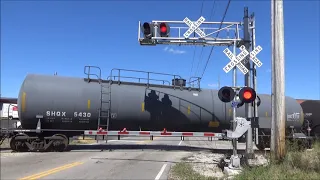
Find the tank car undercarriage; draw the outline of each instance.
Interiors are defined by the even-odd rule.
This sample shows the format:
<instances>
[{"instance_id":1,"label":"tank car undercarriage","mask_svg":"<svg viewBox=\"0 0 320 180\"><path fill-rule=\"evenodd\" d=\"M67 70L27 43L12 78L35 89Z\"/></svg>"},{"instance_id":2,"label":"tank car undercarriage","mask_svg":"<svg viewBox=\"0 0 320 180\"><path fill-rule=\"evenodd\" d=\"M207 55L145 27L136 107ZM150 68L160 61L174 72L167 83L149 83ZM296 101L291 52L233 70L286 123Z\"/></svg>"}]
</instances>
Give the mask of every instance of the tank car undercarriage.
<instances>
[{"instance_id":1,"label":"tank car undercarriage","mask_svg":"<svg viewBox=\"0 0 320 180\"><path fill-rule=\"evenodd\" d=\"M297 143L299 148L311 148L312 144L314 140L314 137L310 136L310 130L309 125L307 129L305 130L309 132L295 132L294 128L287 128L286 131L286 139L288 142L289 143ZM255 143L256 147L260 150L265 150L266 148L270 148L271 136L270 132L269 130L267 134L264 130L265 129L259 129L258 132L258 137L259 135L258 142L259 143Z\"/></svg>"},{"instance_id":2,"label":"tank car undercarriage","mask_svg":"<svg viewBox=\"0 0 320 180\"><path fill-rule=\"evenodd\" d=\"M40 135L36 136L28 136L30 135L24 133L20 133L13 136L10 141L10 148L14 151L19 152L23 152L32 151L32 152L36 151L41 152L56 151L61 152L66 151L69 143L69 138L62 134L55 134L50 137L44 137Z\"/></svg>"}]
</instances>

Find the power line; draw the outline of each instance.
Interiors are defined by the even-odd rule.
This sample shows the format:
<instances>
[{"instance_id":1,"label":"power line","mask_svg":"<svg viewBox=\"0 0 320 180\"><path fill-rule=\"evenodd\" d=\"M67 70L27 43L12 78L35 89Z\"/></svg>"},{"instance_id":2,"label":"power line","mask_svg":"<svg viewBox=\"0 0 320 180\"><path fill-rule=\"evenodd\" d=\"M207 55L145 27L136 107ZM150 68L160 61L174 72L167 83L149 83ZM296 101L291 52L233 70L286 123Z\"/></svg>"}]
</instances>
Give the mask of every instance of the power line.
<instances>
[{"instance_id":1,"label":"power line","mask_svg":"<svg viewBox=\"0 0 320 180\"><path fill-rule=\"evenodd\" d=\"M192 63L190 74L190 78L192 76L192 72L195 58L196 51L196 47L195 45L194 51ZM205 0L203 0L201 5L200 16L201 16L203 11L204 3ZM194 35L195 37L195 34Z\"/></svg>"},{"instance_id":2,"label":"power line","mask_svg":"<svg viewBox=\"0 0 320 180\"><path fill-rule=\"evenodd\" d=\"M199 66L203 59L203 52L204 46L202 46L200 55L199 60L196 71L195 70L195 75L194 75L195 77L198 72ZM209 19L209 21L211 21L213 16L215 13L215 4L216 0L214 0L213 3L212 10L211 8L211 13Z\"/></svg>"},{"instance_id":3,"label":"power line","mask_svg":"<svg viewBox=\"0 0 320 180\"><path fill-rule=\"evenodd\" d=\"M211 56L213 51L214 46L212 46L211 50L206 63L204 70L201 76L201 80L202 79L206 69ZM224 20L228 10L231 0L229 0L225 11L222 19L220 25L219 30L221 29L222 28L222 24ZM220 32L221 31L218 31L217 36L216 34L216 38L217 38Z\"/></svg>"}]
</instances>

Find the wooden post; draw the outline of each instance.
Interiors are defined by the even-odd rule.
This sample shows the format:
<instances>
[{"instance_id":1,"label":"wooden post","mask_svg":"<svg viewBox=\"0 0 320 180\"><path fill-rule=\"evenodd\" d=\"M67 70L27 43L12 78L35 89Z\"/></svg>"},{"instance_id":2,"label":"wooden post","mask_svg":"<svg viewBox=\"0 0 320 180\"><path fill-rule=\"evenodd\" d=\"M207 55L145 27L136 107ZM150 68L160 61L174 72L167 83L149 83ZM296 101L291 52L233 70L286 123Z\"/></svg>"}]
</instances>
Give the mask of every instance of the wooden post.
<instances>
[{"instance_id":1,"label":"wooden post","mask_svg":"<svg viewBox=\"0 0 320 180\"><path fill-rule=\"evenodd\" d=\"M272 48L273 62L272 70L273 72L272 77L273 82L272 85L273 95L272 104L273 110L272 121L274 124L274 130L270 136L274 136L273 141L274 139L274 147L273 151L274 155L273 157L277 160L282 160L285 156L285 122L286 118L285 109L285 79L284 70L285 72L284 63L285 59L284 54L284 27L283 22L284 24L283 17L283 0L272 0L272 3L274 3L274 8L272 12L273 16L273 39L272 43L273 49Z\"/></svg>"}]
</instances>

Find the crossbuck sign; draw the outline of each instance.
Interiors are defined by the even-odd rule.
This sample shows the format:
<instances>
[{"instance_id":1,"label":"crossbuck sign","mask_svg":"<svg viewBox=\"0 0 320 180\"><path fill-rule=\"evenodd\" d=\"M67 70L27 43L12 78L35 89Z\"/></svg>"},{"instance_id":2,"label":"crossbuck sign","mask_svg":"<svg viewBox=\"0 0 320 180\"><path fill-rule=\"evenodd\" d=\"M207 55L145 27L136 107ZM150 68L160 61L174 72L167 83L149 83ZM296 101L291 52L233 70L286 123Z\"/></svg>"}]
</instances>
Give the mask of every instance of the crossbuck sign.
<instances>
[{"instance_id":1,"label":"crossbuck sign","mask_svg":"<svg viewBox=\"0 0 320 180\"><path fill-rule=\"evenodd\" d=\"M243 45L238 49L242 50L240 54L236 56L227 48L223 51L227 57L231 60L223 69L226 73L227 73L236 66L237 66L242 73L245 74L249 71L241 61L249 55L249 53L246 49L244 45ZM261 50L262 52L262 48L261 46L257 46L250 54L250 59L259 67L263 66L262 65L262 63L256 56ZM245 60L245 65L248 61L250 60L246 61Z\"/></svg>"},{"instance_id":2,"label":"crossbuck sign","mask_svg":"<svg viewBox=\"0 0 320 180\"><path fill-rule=\"evenodd\" d=\"M202 38L206 36L206 35L200 28L199 30L199 26L205 21L205 19L202 15L196 22L192 22L191 20L186 17L183 21L184 22L189 26L189 29L184 33L184 37L187 38L194 32L195 32Z\"/></svg>"}]
</instances>

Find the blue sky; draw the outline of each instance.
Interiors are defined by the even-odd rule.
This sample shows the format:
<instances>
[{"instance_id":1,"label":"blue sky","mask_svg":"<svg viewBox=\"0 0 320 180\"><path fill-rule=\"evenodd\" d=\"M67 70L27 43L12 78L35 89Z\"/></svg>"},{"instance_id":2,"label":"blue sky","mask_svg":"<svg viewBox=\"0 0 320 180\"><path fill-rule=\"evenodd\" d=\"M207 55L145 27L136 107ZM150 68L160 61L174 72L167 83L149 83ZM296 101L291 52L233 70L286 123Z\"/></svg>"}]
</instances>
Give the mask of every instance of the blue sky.
<instances>
[{"instance_id":1,"label":"blue sky","mask_svg":"<svg viewBox=\"0 0 320 180\"><path fill-rule=\"evenodd\" d=\"M194 21L198 19L200 15L202 0L194 1L107 1L100 1L5 1L1 1L1 96L8 97L17 97L22 82L27 73L50 74L56 72L61 76L85 77L83 70L84 65L95 65L101 67L106 78L112 68L119 68L161 72L180 75L187 79L190 75L201 75L211 47L204 47L202 60L200 61L201 47L197 47L192 74L191 70L195 46L140 46L137 40L138 28L138 21L165 20L182 20L186 17ZM319 1L306 1L284 0L285 58L286 95L296 98L315 99L320 99L319 28ZM263 62L263 66L258 70L258 93L271 93L271 75L270 70L271 64L270 1L248 1L232 0L225 21L242 21L244 7L248 5L250 13L254 12L256 16L256 43L264 48L257 57ZM226 47L218 47L214 49L202 82L201 87L217 89L218 76L220 76L221 86L231 85L232 72L226 74L222 69L229 61L222 51ZM226 0L216 0L212 21L221 21L227 2ZM214 0L205 0L202 15L209 21ZM239 85L243 85L243 76L238 72Z\"/></svg>"}]
</instances>

